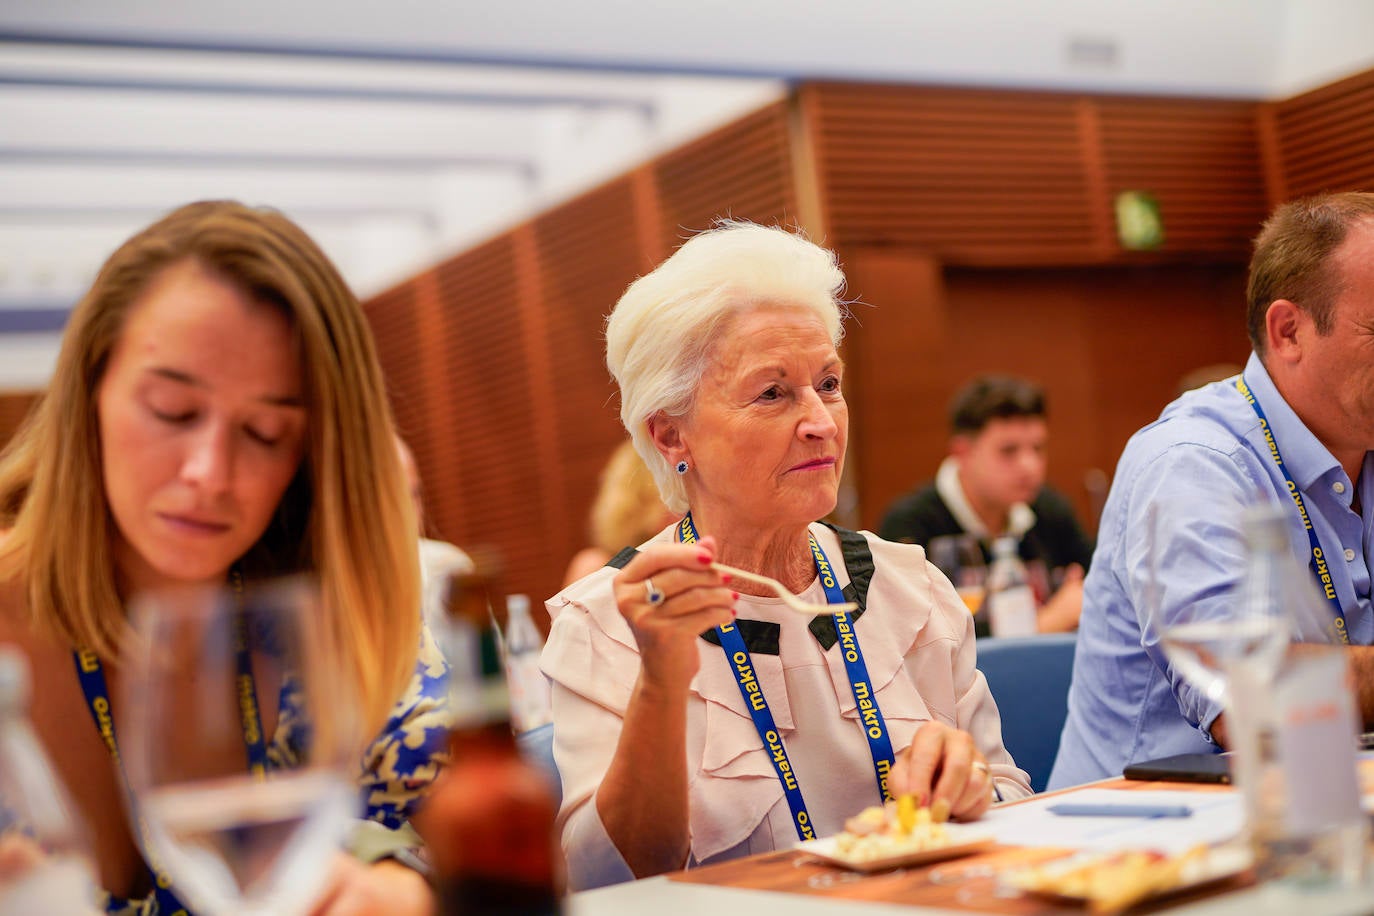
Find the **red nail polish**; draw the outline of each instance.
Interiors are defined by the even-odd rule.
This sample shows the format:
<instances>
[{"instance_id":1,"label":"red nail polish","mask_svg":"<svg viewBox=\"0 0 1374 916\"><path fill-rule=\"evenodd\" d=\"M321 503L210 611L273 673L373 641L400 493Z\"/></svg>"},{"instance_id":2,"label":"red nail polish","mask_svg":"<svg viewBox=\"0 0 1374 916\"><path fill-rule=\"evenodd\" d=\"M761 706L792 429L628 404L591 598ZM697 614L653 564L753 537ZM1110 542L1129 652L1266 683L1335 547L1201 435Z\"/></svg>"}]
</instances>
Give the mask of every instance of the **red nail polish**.
<instances>
[{"instance_id":1,"label":"red nail polish","mask_svg":"<svg viewBox=\"0 0 1374 916\"><path fill-rule=\"evenodd\" d=\"M741 595L737 592L732 592L732 601L737 601Z\"/></svg>"},{"instance_id":2,"label":"red nail polish","mask_svg":"<svg viewBox=\"0 0 1374 916\"><path fill-rule=\"evenodd\" d=\"M732 578L731 574L727 573L720 573L722 584L727 584L731 582Z\"/></svg>"},{"instance_id":3,"label":"red nail polish","mask_svg":"<svg viewBox=\"0 0 1374 916\"><path fill-rule=\"evenodd\" d=\"M712 562L712 558L710 554L705 552L700 552L698 555L698 561L704 565L708 565Z\"/></svg>"},{"instance_id":4,"label":"red nail polish","mask_svg":"<svg viewBox=\"0 0 1374 916\"><path fill-rule=\"evenodd\" d=\"M737 610L733 608L731 608L732 619L733 618L737 618Z\"/></svg>"}]
</instances>

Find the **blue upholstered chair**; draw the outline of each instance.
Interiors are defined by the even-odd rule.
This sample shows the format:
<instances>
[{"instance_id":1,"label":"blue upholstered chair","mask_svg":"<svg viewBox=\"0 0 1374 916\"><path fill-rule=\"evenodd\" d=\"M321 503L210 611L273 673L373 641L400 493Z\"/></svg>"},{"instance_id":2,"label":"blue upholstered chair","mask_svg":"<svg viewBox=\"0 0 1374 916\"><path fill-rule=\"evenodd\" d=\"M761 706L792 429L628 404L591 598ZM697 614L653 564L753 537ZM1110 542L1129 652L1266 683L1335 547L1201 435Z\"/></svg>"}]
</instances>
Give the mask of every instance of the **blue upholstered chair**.
<instances>
[{"instance_id":1,"label":"blue upholstered chair","mask_svg":"<svg viewBox=\"0 0 1374 916\"><path fill-rule=\"evenodd\" d=\"M553 736L553 723L547 723L516 735L517 744L523 756L537 765L549 778L556 802L561 801L561 780L554 757L552 748Z\"/></svg>"},{"instance_id":2,"label":"blue upholstered chair","mask_svg":"<svg viewBox=\"0 0 1374 916\"><path fill-rule=\"evenodd\" d=\"M1067 709L1067 698L1072 670L1076 633L1010 638L985 638L977 640L977 666L984 674L1000 712L1004 744L1019 766L1029 774L1032 788L1037 792L1043 791L1056 756Z\"/></svg>"}]
</instances>

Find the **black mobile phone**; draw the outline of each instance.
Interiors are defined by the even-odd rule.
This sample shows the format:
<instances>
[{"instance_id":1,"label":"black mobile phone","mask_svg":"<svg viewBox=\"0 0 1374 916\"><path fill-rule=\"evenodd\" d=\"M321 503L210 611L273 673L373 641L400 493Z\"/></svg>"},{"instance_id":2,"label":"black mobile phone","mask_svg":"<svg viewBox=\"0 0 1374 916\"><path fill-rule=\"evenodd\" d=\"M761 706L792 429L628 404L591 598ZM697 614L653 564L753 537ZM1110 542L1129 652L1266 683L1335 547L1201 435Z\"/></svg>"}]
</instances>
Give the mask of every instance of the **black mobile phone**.
<instances>
[{"instance_id":1,"label":"black mobile phone","mask_svg":"<svg viewBox=\"0 0 1374 916\"><path fill-rule=\"evenodd\" d=\"M1158 781L1215 783L1229 784L1231 780L1229 754L1213 753L1189 753L1133 763L1124 768L1123 776L1128 779Z\"/></svg>"}]
</instances>

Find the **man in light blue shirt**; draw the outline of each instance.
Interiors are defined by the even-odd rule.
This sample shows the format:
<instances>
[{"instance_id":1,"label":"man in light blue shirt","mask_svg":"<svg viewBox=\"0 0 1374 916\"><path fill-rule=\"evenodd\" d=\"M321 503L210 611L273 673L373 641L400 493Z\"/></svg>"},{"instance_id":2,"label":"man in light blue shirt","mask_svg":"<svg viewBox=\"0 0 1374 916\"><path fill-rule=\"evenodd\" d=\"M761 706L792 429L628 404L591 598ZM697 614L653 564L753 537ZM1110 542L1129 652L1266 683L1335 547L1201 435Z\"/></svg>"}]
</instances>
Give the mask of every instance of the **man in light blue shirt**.
<instances>
[{"instance_id":1,"label":"man in light blue shirt","mask_svg":"<svg viewBox=\"0 0 1374 916\"><path fill-rule=\"evenodd\" d=\"M1340 616L1348 633L1359 708L1367 724L1374 718L1374 615L1371 609L1370 570L1374 555L1374 304L1374 194L1349 192L1284 204L1273 213L1257 241L1250 267L1247 318L1253 351L1242 376L1260 410L1251 405L1232 378L1183 395L1129 441L1120 461L1104 511L1085 592L1067 719L1049 790L1119 775L1127 764L1173 754L1218 751L1227 743L1222 705L1189 683L1167 662L1150 621L1150 604L1165 621L1183 613L1224 618L1232 614L1246 559L1241 513L1259 500L1277 501L1289 510L1292 549L1310 571L1314 550L1283 470L1296 486L1329 570L1336 600L1324 602L1333 622ZM1267 418L1275 447L1265 437L1259 411ZM1155 560L1148 558L1153 514Z\"/></svg>"}]
</instances>

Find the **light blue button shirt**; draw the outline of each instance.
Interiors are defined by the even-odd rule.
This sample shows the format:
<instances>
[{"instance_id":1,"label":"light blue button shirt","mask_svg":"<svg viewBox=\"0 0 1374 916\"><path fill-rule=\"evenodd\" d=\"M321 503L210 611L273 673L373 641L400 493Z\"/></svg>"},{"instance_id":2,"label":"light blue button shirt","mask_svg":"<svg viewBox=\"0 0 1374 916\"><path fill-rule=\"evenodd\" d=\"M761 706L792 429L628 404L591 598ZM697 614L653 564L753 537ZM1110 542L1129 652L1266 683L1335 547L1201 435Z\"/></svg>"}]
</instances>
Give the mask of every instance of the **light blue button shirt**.
<instances>
[{"instance_id":1,"label":"light blue button shirt","mask_svg":"<svg viewBox=\"0 0 1374 916\"><path fill-rule=\"evenodd\" d=\"M1067 718L1049 790L1119 775L1128 763L1175 754L1218 750L1207 729L1223 709L1169 667L1153 631L1146 628L1148 509L1156 506L1157 599L1166 619L1186 608L1222 617L1229 614L1245 566L1246 551L1240 522L1244 509L1261 499L1277 500L1291 510L1290 541L1303 570L1311 568L1309 540L1281 472L1272 459L1255 414L1230 379L1186 394L1169 405L1157 420L1134 435L1121 456L1102 518L1096 551L1086 582ZM1353 644L1374 643L1374 618L1370 598L1370 569L1374 554L1374 453L1366 453L1358 484L1363 518L1350 511L1355 488L1339 464L1283 400L1258 358L1252 354L1245 369L1246 381L1265 412L1286 465L1302 495L1325 553Z\"/></svg>"}]
</instances>

